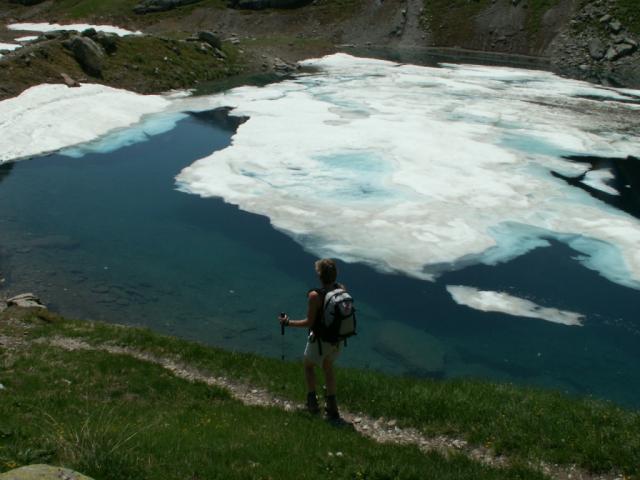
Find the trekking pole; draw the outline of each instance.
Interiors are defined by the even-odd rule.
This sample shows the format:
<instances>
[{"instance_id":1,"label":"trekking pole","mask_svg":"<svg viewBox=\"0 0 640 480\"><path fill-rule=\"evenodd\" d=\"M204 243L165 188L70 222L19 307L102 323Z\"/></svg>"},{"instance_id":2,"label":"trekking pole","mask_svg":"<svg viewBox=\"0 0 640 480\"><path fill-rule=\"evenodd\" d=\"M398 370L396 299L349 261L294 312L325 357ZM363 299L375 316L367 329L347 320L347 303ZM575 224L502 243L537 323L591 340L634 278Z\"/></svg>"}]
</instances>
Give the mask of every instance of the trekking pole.
<instances>
[{"instance_id":1,"label":"trekking pole","mask_svg":"<svg viewBox=\"0 0 640 480\"><path fill-rule=\"evenodd\" d=\"M281 360L284 361L285 357L285 348L284 341L285 329L285 325L286 324L282 323L280 324L281 328ZM286 314L285 312L281 312L280 314L280 318L286 318Z\"/></svg>"}]
</instances>

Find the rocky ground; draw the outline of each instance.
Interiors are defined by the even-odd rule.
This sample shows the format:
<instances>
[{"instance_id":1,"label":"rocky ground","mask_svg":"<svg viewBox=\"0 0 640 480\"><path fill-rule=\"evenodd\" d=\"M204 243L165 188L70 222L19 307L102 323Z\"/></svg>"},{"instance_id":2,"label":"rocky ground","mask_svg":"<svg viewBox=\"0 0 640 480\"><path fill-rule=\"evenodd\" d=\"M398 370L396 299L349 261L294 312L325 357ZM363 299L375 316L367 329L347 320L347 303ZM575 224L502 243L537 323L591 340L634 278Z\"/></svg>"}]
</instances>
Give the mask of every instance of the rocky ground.
<instances>
[{"instance_id":1,"label":"rocky ground","mask_svg":"<svg viewBox=\"0 0 640 480\"><path fill-rule=\"evenodd\" d=\"M551 44L550 53L556 69L563 74L599 83L640 88L640 52L638 48L640 37L631 30L626 20L612 15L615 5L614 0L599 0L587 3L577 10L570 22Z\"/></svg>"},{"instance_id":2,"label":"rocky ground","mask_svg":"<svg viewBox=\"0 0 640 480\"><path fill-rule=\"evenodd\" d=\"M271 0L238 0L224 4L219 0L146 0L106 14L82 16L81 20L93 23L108 23L145 32L144 36L123 38L92 32L41 35L38 41L14 52L5 52L0 62L0 98L15 96L29 86L44 82L65 82L72 85L77 81L98 82L148 93L195 86L200 83L245 73L274 72L286 75L300 59L356 48L412 50L448 49L454 56L459 50L468 57L471 52L507 56L516 54L537 57L561 74L597 82L635 88L640 86L640 66L639 37L627 23L628 18L617 18L619 0L554 0L541 9L539 0L480 0L470 7L462 1L440 6L441 0ZM0 6L0 42L13 43L18 34L5 28L8 23L27 21L80 21L66 18L65 11L50 1L13 0Z\"/></svg>"}]
</instances>

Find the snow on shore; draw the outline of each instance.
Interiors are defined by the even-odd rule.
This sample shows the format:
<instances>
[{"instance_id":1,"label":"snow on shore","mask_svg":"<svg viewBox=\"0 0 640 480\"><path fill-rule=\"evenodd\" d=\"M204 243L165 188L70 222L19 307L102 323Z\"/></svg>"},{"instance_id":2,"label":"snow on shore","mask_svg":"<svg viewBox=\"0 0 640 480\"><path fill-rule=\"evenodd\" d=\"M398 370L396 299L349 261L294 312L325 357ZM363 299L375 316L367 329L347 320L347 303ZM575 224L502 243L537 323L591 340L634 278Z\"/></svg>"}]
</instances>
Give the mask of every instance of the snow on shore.
<instances>
[{"instance_id":1,"label":"snow on shore","mask_svg":"<svg viewBox=\"0 0 640 480\"><path fill-rule=\"evenodd\" d=\"M109 25L74 24L69 24L63 25L55 23L15 23L7 26L11 30L34 32L47 32L60 30L79 31L83 31L87 29L92 28L99 32L112 33L120 36L133 35L142 35L142 32L138 31L132 31Z\"/></svg>"},{"instance_id":2,"label":"snow on shore","mask_svg":"<svg viewBox=\"0 0 640 480\"><path fill-rule=\"evenodd\" d=\"M26 158L94 140L116 129L128 127L139 122L144 115L161 112L171 103L162 96L147 96L96 84L85 84L78 88L71 88L58 84L44 84L28 89L17 97L0 102L0 163L13 160Z\"/></svg>"},{"instance_id":3,"label":"snow on shore","mask_svg":"<svg viewBox=\"0 0 640 480\"><path fill-rule=\"evenodd\" d=\"M17 49L21 47L21 45L17 44L0 43L0 51L12 51Z\"/></svg>"}]
</instances>

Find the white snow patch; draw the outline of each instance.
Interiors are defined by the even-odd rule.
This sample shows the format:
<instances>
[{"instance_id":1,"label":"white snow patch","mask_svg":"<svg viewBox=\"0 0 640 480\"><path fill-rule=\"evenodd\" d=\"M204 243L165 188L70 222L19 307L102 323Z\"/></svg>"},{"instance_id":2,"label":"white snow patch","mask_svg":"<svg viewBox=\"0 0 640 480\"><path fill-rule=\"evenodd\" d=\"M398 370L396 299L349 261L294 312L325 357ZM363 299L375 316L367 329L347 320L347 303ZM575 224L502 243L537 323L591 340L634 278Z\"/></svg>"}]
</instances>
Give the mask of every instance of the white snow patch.
<instances>
[{"instance_id":1,"label":"white snow patch","mask_svg":"<svg viewBox=\"0 0 640 480\"><path fill-rule=\"evenodd\" d=\"M201 108L235 107L233 114L250 117L238 129L231 146L187 167L177 177L178 189L199 195L219 197L245 210L270 217L273 226L289 234L314 254L368 263L382 269L428 279L442 271L478 262L493 264L548 244L544 238L557 238L584 253L583 263L615 282L640 289L640 221L551 176L550 169L577 175L587 172L588 166L560 158L564 155L639 156L640 148L629 124L640 124L639 114L620 101L596 102L582 96L616 97L616 91L561 78L547 72L476 66L420 67L339 54L303 63L321 71L264 87L243 87L204 99L197 98Z\"/></svg>"},{"instance_id":2,"label":"white snow patch","mask_svg":"<svg viewBox=\"0 0 640 480\"><path fill-rule=\"evenodd\" d=\"M528 300L510 295L504 292L486 291L482 291L472 287L462 286L446 286L447 290L455 301L459 304L478 310L485 312L496 312L515 316L540 319L551 322L569 326L583 326L584 315L578 313L551 308L543 307Z\"/></svg>"},{"instance_id":3,"label":"white snow patch","mask_svg":"<svg viewBox=\"0 0 640 480\"><path fill-rule=\"evenodd\" d=\"M18 44L0 43L0 51L12 51L17 49L21 47L21 46L22 45Z\"/></svg>"},{"instance_id":4,"label":"white snow patch","mask_svg":"<svg viewBox=\"0 0 640 480\"><path fill-rule=\"evenodd\" d=\"M20 42L31 42L38 39L40 37L36 36L25 36L17 38L16 37L15 41Z\"/></svg>"},{"instance_id":5,"label":"white snow patch","mask_svg":"<svg viewBox=\"0 0 640 480\"><path fill-rule=\"evenodd\" d=\"M79 88L71 88L58 84L54 85L44 84L27 90L17 97L0 102L0 163L34 156L93 140L114 130L128 127L139 122L144 115L164 111L171 102L160 96L146 96L127 91L94 84L84 84Z\"/></svg>"},{"instance_id":6,"label":"white snow patch","mask_svg":"<svg viewBox=\"0 0 640 480\"><path fill-rule=\"evenodd\" d=\"M40 23L14 23L7 26L11 30L35 32L46 32L62 30L73 31L83 31L87 29L92 28L99 32L112 33L122 36L133 35L142 35L142 32L138 31L132 31L109 25L74 24Z\"/></svg>"}]
</instances>

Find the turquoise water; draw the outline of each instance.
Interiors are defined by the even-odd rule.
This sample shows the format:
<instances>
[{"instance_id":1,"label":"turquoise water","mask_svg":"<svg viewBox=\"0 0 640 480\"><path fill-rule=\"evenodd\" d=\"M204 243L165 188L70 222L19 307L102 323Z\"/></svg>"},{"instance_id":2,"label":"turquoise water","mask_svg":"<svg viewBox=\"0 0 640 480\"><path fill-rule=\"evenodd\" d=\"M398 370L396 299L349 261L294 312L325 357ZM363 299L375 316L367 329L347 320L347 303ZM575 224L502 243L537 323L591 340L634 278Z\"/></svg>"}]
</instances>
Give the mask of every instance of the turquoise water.
<instances>
[{"instance_id":1,"label":"turquoise water","mask_svg":"<svg viewBox=\"0 0 640 480\"><path fill-rule=\"evenodd\" d=\"M7 280L0 291L3 296L32 290L54 309L67 315L147 327L223 347L280 357L283 348L287 359L300 358L304 345L304 331L289 331L282 340L275 317L282 310L299 319L305 314L305 293L314 286L313 257L289 237L272 228L267 218L249 214L215 199L204 199L174 190L174 176L195 160L228 145L236 124L220 114L189 116L170 131L109 153L89 153L79 158L52 155L0 166L0 271ZM610 282L576 261L577 253L566 246L552 241L550 247L538 249L499 266L471 266L428 282L376 271L365 265L340 263L341 279L351 289L359 307L360 335L350 343L341 359L341 364L410 375L442 378L472 376L559 389L575 394L592 395L636 407L640 406L640 348L640 292ZM460 284L509 293L543 305L586 314L585 327L568 327L539 320L476 311L454 303L444 286ZM375 176L362 182L363 188L377 190Z\"/></svg>"}]
</instances>

